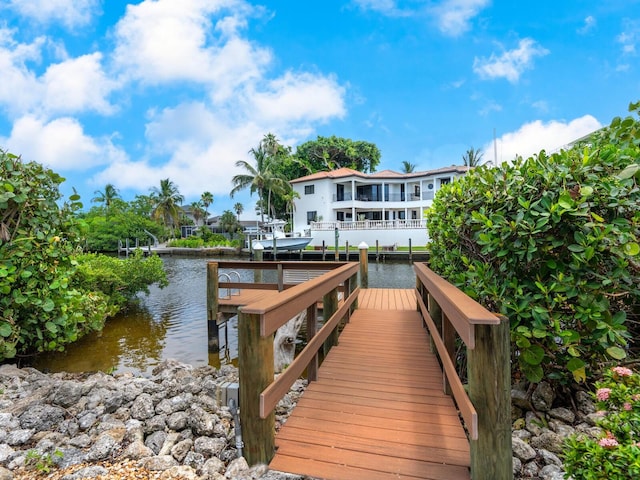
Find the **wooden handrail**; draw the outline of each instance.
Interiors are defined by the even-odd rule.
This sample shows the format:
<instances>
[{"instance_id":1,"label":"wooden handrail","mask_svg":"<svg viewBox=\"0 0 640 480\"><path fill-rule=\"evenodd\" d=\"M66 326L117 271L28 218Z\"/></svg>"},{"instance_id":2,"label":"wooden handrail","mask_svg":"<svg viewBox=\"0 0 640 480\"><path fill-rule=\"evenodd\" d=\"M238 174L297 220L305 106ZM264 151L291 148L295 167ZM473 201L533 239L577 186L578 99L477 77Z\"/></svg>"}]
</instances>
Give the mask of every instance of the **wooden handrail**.
<instances>
[{"instance_id":1,"label":"wooden handrail","mask_svg":"<svg viewBox=\"0 0 640 480\"><path fill-rule=\"evenodd\" d=\"M429 293L436 301L468 348L475 349L475 336L474 325L500 325L500 319L456 287L445 280L422 263L414 263L414 270L419 281L423 284Z\"/></svg>"},{"instance_id":2,"label":"wooden handrail","mask_svg":"<svg viewBox=\"0 0 640 480\"><path fill-rule=\"evenodd\" d=\"M270 413L289 390L295 381L303 372L322 346L324 342L345 316L352 305L360 293L360 289L356 288L349 296L337 311L324 323L322 327L307 344L303 350L296 356L294 360L276 380L260 394L260 414L261 418L265 418Z\"/></svg>"},{"instance_id":3,"label":"wooden handrail","mask_svg":"<svg viewBox=\"0 0 640 480\"><path fill-rule=\"evenodd\" d=\"M240 384L240 414L245 436L245 457L250 464L269 462L275 450L275 421L274 408L307 366L313 370L317 364L318 349L332 343L331 337L335 337L341 320L346 317L357 302L359 288L352 288L359 269L358 263L335 263L333 269L316 278L294 286L269 297L239 308L238 333ZM274 332L301 311L312 311L314 320L318 300L324 300L325 326L309 340L307 345L287 369L274 382L273 347ZM342 286L346 296L341 307L337 309L337 291ZM327 270L325 261L321 265ZM313 262L305 262L304 267ZM284 267L279 267L279 274ZM237 265L233 268L243 268Z\"/></svg>"},{"instance_id":4,"label":"wooden handrail","mask_svg":"<svg viewBox=\"0 0 640 480\"><path fill-rule=\"evenodd\" d=\"M454 364L448 354L447 350L435 324L429 313L424 301L417 290L416 295L424 320L431 334L432 339L437 349L442 363L442 367L449 382L454 398L466 425L471 439L476 440L478 437L478 430L477 413L475 408L468 396L458 375Z\"/></svg>"},{"instance_id":5,"label":"wooden handrail","mask_svg":"<svg viewBox=\"0 0 640 480\"><path fill-rule=\"evenodd\" d=\"M260 335L265 336L274 332L291 318L300 312L345 281L358 273L359 267L357 263L348 263L318 277L280 292L277 296L258 301L240 308L242 313L260 315L261 319L260 328Z\"/></svg>"},{"instance_id":6,"label":"wooden handrail","mask_svg":"<svg viewBox=\"0 0 640 480\"><path fill-rule=\"evenodd\" d=\"M441 361L445 378L445 391L451 390L469 432L471 452L471 477L475 480L506 480L512 478L510 340L508 319L504 317L499 318L432 271L425 264L413 263L416 274L416 293L418 308L421 312ZM463 387L454 365L454 329L464 342L467 350L468 395ZM424 303L429 298L429 309Z\"/></svg>"}]
</instances>

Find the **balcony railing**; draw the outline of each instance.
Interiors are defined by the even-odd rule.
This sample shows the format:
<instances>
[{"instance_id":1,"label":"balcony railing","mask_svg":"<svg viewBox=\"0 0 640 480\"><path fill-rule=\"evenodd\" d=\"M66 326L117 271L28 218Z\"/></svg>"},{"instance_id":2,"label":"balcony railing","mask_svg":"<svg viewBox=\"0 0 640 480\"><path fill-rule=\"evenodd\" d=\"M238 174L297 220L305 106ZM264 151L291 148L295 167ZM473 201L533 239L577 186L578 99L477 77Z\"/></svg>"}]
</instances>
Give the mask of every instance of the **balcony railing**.
<instances>
[{"instance_id":1,"label":"balcony railing","mask_svg":"<svg viewBox=\"0 0 640 480\"><path fill-rule=\"evenodd\" d=\"M384 230L407 229L421 229L426 228L426 220L420 219L412 219L410 220L382 220L346 221L333 221L311 222L310 226L311 230L321 231L322 230L328 230L332 231L337 228L340 230Z\"/></svg>"},{"instance_id":2,"label":"balcony railing","mask_svg":"<svg viewBox=\"0 0 640 480\"><path fill-rule=\"evenodd\" d=\"M432 200L434 197L434 191L426 191L421 194L423 195L412 193L406 194L396 193L392 193L384 196L384 199L378 195L378 197L360 194L356 194L355 199L351 193L345 193L342 195L333 194L332 202L343 202L355 200L355 201L370 202L409 202L423 200Z\"/></svg>"}]
</instances>

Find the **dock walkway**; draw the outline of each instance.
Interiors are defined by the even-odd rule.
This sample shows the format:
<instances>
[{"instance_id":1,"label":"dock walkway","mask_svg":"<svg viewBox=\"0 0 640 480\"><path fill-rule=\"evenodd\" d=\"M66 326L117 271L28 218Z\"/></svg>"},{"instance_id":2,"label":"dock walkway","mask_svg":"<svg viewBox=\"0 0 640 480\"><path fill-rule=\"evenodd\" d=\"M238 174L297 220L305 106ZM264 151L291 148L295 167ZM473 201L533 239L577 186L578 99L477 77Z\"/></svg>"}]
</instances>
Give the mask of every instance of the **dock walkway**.
<instances>
[{"instance_id":1,"label":"dock walkway","mask_svg":"<svg viewBox=\"0 0 640 480\"><path fill-rule=\"evenodd\" d=\"M452 398L443 393L443 374L435 355L431 353L428 336L416 307L415 291L400 289L366 289L359 294L359 304L339 338L339 344L331 350L319 369L317 381L311 382L292 414L276 436L276 454L270 464L271 469L331 480L439 479L444 480L470 479L470 456L469 444Z\"/></svg>"}]
</instances>

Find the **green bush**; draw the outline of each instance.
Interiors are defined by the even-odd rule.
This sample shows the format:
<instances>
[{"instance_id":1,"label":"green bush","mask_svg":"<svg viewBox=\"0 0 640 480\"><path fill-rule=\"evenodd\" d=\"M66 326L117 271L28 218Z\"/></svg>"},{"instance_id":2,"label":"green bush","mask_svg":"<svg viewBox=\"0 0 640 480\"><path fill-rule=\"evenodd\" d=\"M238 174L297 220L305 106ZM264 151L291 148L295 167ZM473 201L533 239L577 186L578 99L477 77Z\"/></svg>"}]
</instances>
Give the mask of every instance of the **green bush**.
<instances>
[{"instance_id":1,"label":"green bush","mask_svg":"<svg viewBox=\"0 0 640 480\"><path fill-rule=\"evenodd\" d=\"M202 238L194 236L186 238L172 240L168 243L167 247L186 248L202 248L205 242Z\"/></svg>"},{"instance_id":2,"label":"green bush","mask_svg":"<svg viewBox=\"0 0 640 480\"><path fill-rule=\"evenodd\" d=\"M428 215L430 262L432 268L491 310L507 316L511 323L515 373L524 374L530 381L539 381L544 377L565 382L572 377L577 381L584 381L599 361L624 358L628 335L626 319L640 299L640 245L640 187L640 129L638 119L615 119L610 126L591 138L587 143L549 156L542 152L534 157L493 168L480 167L440 190ZM640 103L631 105L630 110L637 113Z\"/></svg>"},{"instance_id":3,"label":"green bush","mask_svg":"<svg viewBox=\"0 0 640 480\"><path fill-rule=\"evenodd\" d=\"M564 467L566 474L575 480L597 480L601 479L620 480L630 480L640 478L640 375L625 367L615 367L605 372L603 380L596 383L596 391L594 396L600 415L596 422L603 432L599 439L595 439L583 434L575 435L567 439L564 450Z\"/></svg>"},{"instance_id":4,"label":"green bush","mask_svg":"<svg viewBox=\"0 0 640 480\"><path fill-rule=\"evenodd\" d=\"M112 305L121 308L131 301L140 292L149 293L148 287L152 284L157 284L162 288L168 284L163 262L160 257L156 255L145 257L143 251L139 249L125 259L98 254L82 254L77 257L78 266L72 283L85 291L98 291L104 294Z\"/></svg>"},{"instance_id":5,"label":"green bush","mask_svg":"<svg viewBox=\"0 0 640 480\"><path fill-rule=\"evenodd\" d=\"M73 287L72 280L77 266L73 258L81 241L79 225L73 213L82 207L77 195L72 195L68 202L58 205L60 199L59 184L64 180L60 176L36 163L25 163L15 155L0 150L0 264L0 361L15 357L17 353L51 350L62 350L64 345L75 340L87 332L101 328L105 319L112 311L102 294L81 291Z\"/></svg>"}]
</instances>

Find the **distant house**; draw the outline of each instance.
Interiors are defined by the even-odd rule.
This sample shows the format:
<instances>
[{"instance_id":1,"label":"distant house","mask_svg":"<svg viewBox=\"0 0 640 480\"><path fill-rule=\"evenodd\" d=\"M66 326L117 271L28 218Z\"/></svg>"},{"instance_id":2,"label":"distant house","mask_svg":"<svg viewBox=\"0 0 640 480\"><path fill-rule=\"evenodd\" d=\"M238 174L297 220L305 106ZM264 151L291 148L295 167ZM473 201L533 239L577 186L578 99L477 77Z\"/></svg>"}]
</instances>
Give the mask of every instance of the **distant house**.
<instances>
[{"instance_id":1,"label":"distant house","mask_svg":"<svg viewBox=\"0 0 640 480\"><path fill-rule=\"evenodd\" d=\"M469 168L462 166L452 166L435 170L412 173L401 173L390 170L367 174L348 168L342 168L332 171L320 172L290 181L292 186L299 196L296 200L293 221L294 231L307 233L313 236L312 246L322 245L323 240L328 247L334 245L336 233L339 237L339 244L343 245L348 241L350 245L357 245L364 241L372 248L377 243L383 247L408 245L410 240L413 245L425 245L428 240L424 213L431 205L435 194L442 185L449 183L466 174Z\"/></svg>"}]
</instances>

